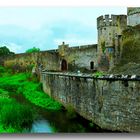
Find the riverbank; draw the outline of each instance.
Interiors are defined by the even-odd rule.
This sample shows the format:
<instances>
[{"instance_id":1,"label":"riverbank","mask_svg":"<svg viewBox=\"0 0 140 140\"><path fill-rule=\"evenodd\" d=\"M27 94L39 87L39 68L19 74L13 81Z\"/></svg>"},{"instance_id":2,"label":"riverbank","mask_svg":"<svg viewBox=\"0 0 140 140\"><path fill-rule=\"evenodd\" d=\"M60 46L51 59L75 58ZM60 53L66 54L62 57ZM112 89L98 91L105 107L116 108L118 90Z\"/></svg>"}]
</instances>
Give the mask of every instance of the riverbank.
<instances>
[{"instance_id":1,"label":"riverbank","mask_svg":"<svg viewBox=\"0 0 140 140\"><path fill-rule=\"evenodd\" d=\"M85 119L79 115L69 106L68 105L67 109L63 107L60 103L51 98L45 93L43 92L42 88L42 84L33 76L29 73L18 73L12 74L12 72L8 69L7 69L0 67L0 109L1 107L0 116L0 133L73 133L106 132L113 132L108 130L104 130L99 127L92 122Z\"/></svg>"},{"instance_id":2,"label":"riverbank","mask_svg":"<svg viewBox=\"0 0 140 140\"><path fill-rule=\"evenodd\" d=\"M41 84L37 81L38 80L29 73L20 73L12 74L12 72L8 69L6 69L2 67L0 67L0 76L1 74L0 81L0 102L1 106L0 117L0 133L19 133L21 132L32 123L35 118L35 116L32 109L31 110L31 106L17 102L15 99L11 98L11 95L14 94L22 94L27 100L31 102L31 103L51 111L61 110L62 105L51 98L41 90Z\"/></svg>"}]
</instances>

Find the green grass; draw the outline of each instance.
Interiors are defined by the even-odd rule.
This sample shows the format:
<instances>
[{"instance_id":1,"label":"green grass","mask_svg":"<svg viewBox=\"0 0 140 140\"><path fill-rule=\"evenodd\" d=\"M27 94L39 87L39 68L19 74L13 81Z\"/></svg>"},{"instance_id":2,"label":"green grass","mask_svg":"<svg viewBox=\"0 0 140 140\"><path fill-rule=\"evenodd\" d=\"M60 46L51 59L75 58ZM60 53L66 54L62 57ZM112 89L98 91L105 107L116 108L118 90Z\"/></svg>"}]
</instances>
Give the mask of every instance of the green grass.
<instances>
[{"instance_id":1,"label":"green grass","mask_svg":"<svg viewBox=\"0 0 140 140\"><path fill-rule=\"evenodd\" d=\"M48 110L52 110L52 111L61 109L61 104L57 102L51 98L45 93L42 90L42 85L29 73L18 73L13 75L7 69L0 67L1 71L0 84L0 133L18 133L23 131L26 127L27 126L29 126L35 118L34 119L33 111L29 105L22 104L18 103L15 99L11 98L10 99L10 94L14 93L15 94L23 94L27 100L36 105L44 108Z\"/></svg>"},{"instance_id":2,"label":"green grass","mask_svg":"<svg viewBox=\"0 0 140 140\"><path fill-rule=\"evenodd\" d=\"M60 110L61 108L61 104L55 101L42 91L36 90L40 87L39 86L38 84L26 82L25 86L22 87L24 88L22 88L24 96L30 101L35 104L39 106L47 109L48 110Z\"/></svg>"},{"instance_id":3,"label":"green grass","mask_svg":"<svg viewBox=\"0 0 140 140\"><path fill-rule=\"evenodd\" d=\"M6 128L1 124L0 125L0 133L19 133L20 131L10 126Z\"/></svg>"},{"instance_id":4,"label":"green grass","mask_svg":"<svg viewBox=\"0 0 140 140\"><path fill-rule=\"evenodd\" d=\"M32 78L30 74L28 73L19 73L15 75L9 75L0 78L0 88L9 92L10 93L15 92L13 93L22 94L31 102L34 103L34 104L47 109L48 110L60 110L61 108L61 104L48 96L47 94L43 92L41 88L41 84L40 83L31 81Z\"/></svg>"},{"instance_id":5,"label":"green grass","mask_svg":"<svg viewBox=\"0 0 140 140\"><path fill-rule=\"evenodd\" d=\"M0 97L0 133L17 133L22 132L23 129L30 126L34 119L34 117L32 109L29 105L23 105L19 103L14 99L7 97Z\"/></svg>"},{"instance_id":6,"label":"green grass","mask_svg":"<svg viewBox=\"0 0 140 140\"><path fill-rule=\"evenodd\" d=\"M4 128L10 128L10 127L14 129L21 130L23 129L21 128L26 128L28 126L33 122L34 118L33 112L31 107L28 105L23 105L17 102L16 101L16 100L8 98L1 98L0 101L1 105L0 114L0 124L3 124Z\"/></svg>"},{"instance_id":7,"label":"green grass","mask_svg":"<svg viewBox=\"0 0 140 140\"><path fill-rule=\"evenodd\" d=\"M2 98L9 97L9 92L4 90L5 89L0 89L0 98Z\"/></svg>"}]
</instances>

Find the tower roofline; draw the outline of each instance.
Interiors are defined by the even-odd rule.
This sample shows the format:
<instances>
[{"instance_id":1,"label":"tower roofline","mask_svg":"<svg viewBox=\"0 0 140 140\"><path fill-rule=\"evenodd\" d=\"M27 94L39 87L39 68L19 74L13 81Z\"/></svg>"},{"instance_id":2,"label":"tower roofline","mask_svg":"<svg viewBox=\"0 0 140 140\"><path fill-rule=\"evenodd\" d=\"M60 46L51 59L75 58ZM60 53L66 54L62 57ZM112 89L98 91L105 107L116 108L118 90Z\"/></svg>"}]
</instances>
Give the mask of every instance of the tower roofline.
<instances>
[{"instance_id":1,"label":"tower roofline","mask_svg":"<svg viewBox=\"0 0 140 140\"><path fill-rule=\"evenodd\" d=\"M121 21L122 20L127 18L127 15L122 14L120 15L116 15L110 14L112 15L107 14L109 15L103 15L105 16L102 15L97 18L97 28L101 28L107 26L118 26L117 23L117 22L120 18L120 23Z\"/></svg>"}]
</instances>

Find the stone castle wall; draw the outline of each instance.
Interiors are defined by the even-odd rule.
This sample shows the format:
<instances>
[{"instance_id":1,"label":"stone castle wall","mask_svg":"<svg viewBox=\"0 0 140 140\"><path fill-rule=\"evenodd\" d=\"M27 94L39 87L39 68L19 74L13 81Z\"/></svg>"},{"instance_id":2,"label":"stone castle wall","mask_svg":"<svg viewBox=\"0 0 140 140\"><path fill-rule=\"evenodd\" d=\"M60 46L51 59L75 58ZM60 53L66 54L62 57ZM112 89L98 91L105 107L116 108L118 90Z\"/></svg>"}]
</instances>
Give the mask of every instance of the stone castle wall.
<instances>
[{"instance_id":1,"label":"stone castle wall","mask_svg":"<svg viewBox=\"0 0 140 140\"><path fill-rule=\"evenodd\" d=\"M81 46L69 47L67 45L65 46L60 46L62 47L61 51L57 50L59 51L59 55L61 59L65 59L67 61L68 65L68 69L77 70L81 68L86 68L84 69L90 70L90 63L93 62L94 62L94 69L97 69L98 66L97 61L97 44L92 44L94 45L85 45Z\"/></svg>"},{"instance_id":2,"label":"stone castle wall","mask_svg":"<svg viewBox=\"0 0 140 140\"><path fill-rule=\"evenodd\" d=\"M58 54L53 51L54 52L41 51L43 52L35 53L28 53L16 54L12 56L7 57L4 61L4 65L7 67L11 67L17 64L17 65L25 67L31 65L35 65L35 66L39 63L43 64L43 69L50 70L54 70L58 71L59 69L58 61L59 59Z\"/></svg>"},{"instance_id":3,"label":"stone castle wall","mask_svg":"<svg viewBox=\"0 0 140 140\"><path fill-rule=\"evenodd\" d=\"M127 10L127 16L128 14L127 21L127 25L132 26L134 26L140 24L140 7L128 7Z\"/></svg>"},{"instance_id":4,"label":"stone castle wall","mask_svg":"<svg viewBox=\"0 0 140 140\"><path fill-rule=\"evenodd\" d=\"M113 68L115 64L117 64L121 58L122 49L121 45L122 41L122 31L126 28L127 24L127 16L125 15L104 15L106 16L101 16L97 18L98 40L98 45L96 44L86 45L74 47L69 47L69 45L65 44L60 45L58 49L50 51L45 51L38 54L18 54L7 58L5 62L5 65L11 65L17 63L19 63L24 65L35 64L39 60L42 64L43 62L44 69L57 71L61 71L62 67L62 60L66 60L67 66L67 70L77 70L83 68L90 70L91 68L91 62L95 63L94 64L94 69L103 70L103 71L107 71ZM140 9L139 7L131 8L133 7L128 7L128 25L137 25L140 21Z\"/></svg>"},{"instance_id":5,"label":"stone castle wall","mask_svg":"<svg viewBox=\"0 0 140 140\"><path fill-rule=\"evenodd\" d=\"M94 68L97 68L97 46L96 44L94 45L89 45L74 47L65 48L61 49L61 48L54 50L42 51L38 53L27 53L17 54L7 57L3 60L5 66L9 66L10 67L16 64L17 64L24 67L25 65L25 67L29 65L38 65L40 62L43 66L44 71L45 70L60 71L62 70L62 68L61 64L63 59L65 59L68 66L68 71L72 71L77 70L81 68L86 68L84 69L90 70L90 62L93 61L94 63Z\"/></svg>"},{"instance_id":6,"label":"stone castle wall","mask_svg":"<svg viewBox=\"0 0 140 140\"><path fill-rule=\"evenodd\" d=\"M106 16L101 16L97 18L97 22L98 36L98 58L99 68L102 70L108 70L108 69L113 67L117 60L119 53L120 55L119 48L121 43L121 39L120 38L122 34L122 31L126 28L127 24L127 16L125 15L114 15L108 16L110 15L104 15Z\"/></svg>"},{"instance_id":7,"label":"stone castle wall","mask_svg":"<svg viewBox=\"0 0 140 140\"><path fill-rule=\"evenodd\" d=\"M111 78L97 78L99 79L94 78L90 75L81 75L65 73L45 73L45 72L41 74L41 81L43 84L43 90L53 98L61 102L64 106L71 105L75 110L79 114L87 119L91 120L102 128L112 130L124 131L135 132L140 132L140 96L139 98L140 90L140 79L127 79L126 77L122 78L115 79Z\"/></svg>"}]
</instances>

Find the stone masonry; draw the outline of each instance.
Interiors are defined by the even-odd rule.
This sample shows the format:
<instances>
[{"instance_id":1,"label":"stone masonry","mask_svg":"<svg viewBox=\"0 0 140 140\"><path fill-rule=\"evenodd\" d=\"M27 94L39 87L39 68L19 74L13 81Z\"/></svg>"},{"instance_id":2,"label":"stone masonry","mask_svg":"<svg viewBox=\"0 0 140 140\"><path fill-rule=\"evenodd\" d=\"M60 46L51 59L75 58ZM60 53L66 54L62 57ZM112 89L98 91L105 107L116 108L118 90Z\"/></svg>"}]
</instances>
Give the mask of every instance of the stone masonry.
<instances>
[{"instance_id":1,"label":"stone masonry","mask_svg":"<svg viewBox=\"0 0 140 140\"><path fill-rule=\"evenodd\" d=\"M101 16L97 18L97 22L98 36L98 65L100 70L102 70L107 71L107 70L112 68L118 61L120 57L121 51L121 43L122 31L126 28L127 24L127 16L125 15L104 15L106 16Z\"/></svg>"},{"instance_id":2,"label":"stone masonry","mask_svg":"<svg viewBox=\"0 0 140 140\"><path fill-rule=\"evenodd\" d=\"M128 7L127 9L127 13L128 17L126 18L128 18L127 23L128 26L134 26L140 24L140 7Z\"/></svg>"},{"instance_id":3,"label":"stone masonry","mask_svg":"<svg viewBox=\"0 0 140 140\"><path fill-rule=\"evenodd\" d=\"M140 76L137 80L134 75L130 79L125 76L121 78L117 78L115 79L111 76L107 77L95 78L93 76L85 74L86 75L81 75L73 73L58 73L46 72L42 72L41 81L43 84L43 90L53 98L61 102L64 106L71 105L75 110L79 114L89 120L91 120L102 128L105 129L122 131L129 132L140 132L140 96L139 98L140 90Z\"/></svg>"},{"instance_id":4,"label":"stone masonry","mask_svg":"<svg viewBox=\"0 0 140 140\"><path fill-rule=\"evenodd\" d=\"M9 65L9 63L12 65L16 63L21 63L21 61L26 65L24 60L28 61L32 64L33 63L37 63L36 59L37 60L39 58L40 63L42 63L44 67L44 69L48 70L61 71L71 71L84 70L82 69L89 70L97 70L106 71L110 70L117 64L118 64L121 58L122 50L122 31L126 29L127 25L132 26L140 24L140 8L136 7L128 7L127 10L127 14L129 15L104 15L97 17L97 22L98 40L98 44L92 44L78 46L70 47L69 48L69 44L65 44L64 41L60 46L59 44L58 49L54 50L43 51L39 53L39 57L37 58L35 54L18 54L12 57L8 57L4 62L5 66Z\"/></svg>"}]
</instances>

